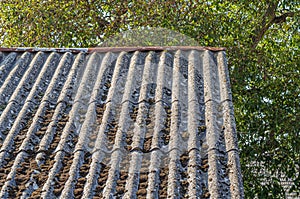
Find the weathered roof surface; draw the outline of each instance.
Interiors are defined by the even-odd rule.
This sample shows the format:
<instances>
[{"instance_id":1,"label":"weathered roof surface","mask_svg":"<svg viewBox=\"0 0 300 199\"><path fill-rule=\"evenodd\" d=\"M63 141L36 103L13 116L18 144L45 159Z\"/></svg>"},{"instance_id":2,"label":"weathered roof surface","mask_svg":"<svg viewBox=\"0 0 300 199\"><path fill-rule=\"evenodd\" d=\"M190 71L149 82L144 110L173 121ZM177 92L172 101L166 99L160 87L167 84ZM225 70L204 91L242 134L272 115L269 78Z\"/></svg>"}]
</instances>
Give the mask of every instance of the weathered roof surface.
<instances>
[{"instance_id":1,"label":"weathered roof surface","mask_svg":"<svg viewBox=\"0 0 300 199\"><path fill-rule=\"evenodd\" d=\"M180 48L144 49L135 49L117 51L113 50L80 51L65 52L52 50L3 50L0 55L0 198L37 198L41 197L46 198L155 198L243 198L243 191L233 110L227 65L224 51L212 51L205 49Z\"/></svg>"}]
</instances>

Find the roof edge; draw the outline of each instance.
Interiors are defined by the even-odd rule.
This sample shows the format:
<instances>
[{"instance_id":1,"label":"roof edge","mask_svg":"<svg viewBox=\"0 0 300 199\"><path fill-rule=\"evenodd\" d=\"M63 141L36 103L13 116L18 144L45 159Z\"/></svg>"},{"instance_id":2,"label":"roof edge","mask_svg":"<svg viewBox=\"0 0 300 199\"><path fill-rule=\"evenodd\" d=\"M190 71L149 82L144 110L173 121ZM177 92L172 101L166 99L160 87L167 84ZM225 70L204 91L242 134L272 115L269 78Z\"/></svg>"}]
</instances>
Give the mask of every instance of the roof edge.
<instances>
[{"instance_id":1,"label":"roof edge","mask_svg":"<svg viewBox=\"0 0 300 199\"><path fill-rule=\"evenodd\" d=\"M216 52L219 51L224 51L227 49L223 47L213 47L191 46L147 46L141 47L143 46L138 46L136 47L105 47L83 48L47 48L25 47L0 48L0 52L40 52L38 51L47 52L67 52L78 53L83 52L87 53L98 52L119 52L124 51L128 52L139 51L162 51L169 50L167 51L178 50L197 50L202 51L207 50Z\"/></svg>"}]
</instances>

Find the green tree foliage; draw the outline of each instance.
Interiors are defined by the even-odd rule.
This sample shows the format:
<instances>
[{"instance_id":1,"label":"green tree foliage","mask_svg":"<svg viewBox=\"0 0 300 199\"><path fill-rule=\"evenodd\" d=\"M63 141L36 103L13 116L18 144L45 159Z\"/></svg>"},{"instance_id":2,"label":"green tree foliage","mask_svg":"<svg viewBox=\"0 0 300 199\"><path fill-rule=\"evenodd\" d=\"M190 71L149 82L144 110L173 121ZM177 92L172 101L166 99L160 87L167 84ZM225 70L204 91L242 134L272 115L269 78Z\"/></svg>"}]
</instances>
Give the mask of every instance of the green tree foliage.
<instances>
[{"instance_id":1,"label":"green tree foliage","mask_svg":"<svg viewBox=\"0 0 300 199\"><path fill-rule=\"evenodd\" d=\"M109 0L103 1L95 0L77 1L57 0L39 1L5 0L0 2L0 42L2 46L73 47L88 47L97 46L106 39L116 34L130 29L142 27L161 27L184 34L192 38L202 46L222 46L227 47L236 117L241 153L241 160L245 190L247 198L282 198L287 191L299 193L300 178L299 174L300 166L300 81L299 52L300 40L299 17L300 3L295 0L237 1L228 1L216 0L208 1L200 0L196 1L180 0L175 1L139 0ZM289 190L284 190L280 183L283 178L290 179L292 184Z\"/></svg>"},{"instance_id":2,"label":"green tree foliage","mask_svg":"<svg viewBox=\"0 0 300 199\"><path fill-rule=\"evenodd\" d=\"M92 43L98 42L106 26L105 18L102 10L100 1L93 3L86 1L53 0L52 0L5 0L0 2L0 23L1 43L5 46L29 46L44 47L42 46L64 47L77 46L75 47L88 46Z\"/></svg>"}]
</instances>

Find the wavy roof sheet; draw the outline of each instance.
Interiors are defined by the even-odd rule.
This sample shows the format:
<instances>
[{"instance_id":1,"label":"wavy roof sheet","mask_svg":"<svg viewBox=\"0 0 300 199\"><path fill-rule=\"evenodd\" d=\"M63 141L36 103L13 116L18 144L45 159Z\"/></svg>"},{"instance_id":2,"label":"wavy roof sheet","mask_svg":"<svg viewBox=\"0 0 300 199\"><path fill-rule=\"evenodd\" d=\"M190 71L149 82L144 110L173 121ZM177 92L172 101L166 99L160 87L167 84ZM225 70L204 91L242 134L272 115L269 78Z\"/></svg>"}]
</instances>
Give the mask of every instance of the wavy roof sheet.
<instances>
[{"instance_id":1,"label":"wavy roof sheet","mask_svg":"<svg viewBox=\"0 0 300 199\"><path fill-rule=\"evenodd\" d=\"M0 198L160 198L243 198L243 191L233 110L227 65L224 51L215 49L174 47L157 49L137 48L110 50L109 48L94 50L79 49L62 51L53 49L8 49L0 51Z\"/></svg>"}]
</instances>

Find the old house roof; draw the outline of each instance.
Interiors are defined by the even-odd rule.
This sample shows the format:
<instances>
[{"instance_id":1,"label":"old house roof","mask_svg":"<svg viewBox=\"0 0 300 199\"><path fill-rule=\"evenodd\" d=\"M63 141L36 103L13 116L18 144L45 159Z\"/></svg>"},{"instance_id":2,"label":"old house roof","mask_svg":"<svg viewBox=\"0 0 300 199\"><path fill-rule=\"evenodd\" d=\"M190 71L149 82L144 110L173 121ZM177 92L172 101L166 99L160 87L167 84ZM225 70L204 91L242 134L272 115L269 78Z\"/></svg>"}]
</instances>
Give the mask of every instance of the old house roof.
<instances>
[{"instance_id":1,"label":"old house roof","mask_svg":"<svg viewBox=\"0 0 300 199\"><path fill-rule=\"evenodd\" d=\"M229 78L224 49L193 47L145 47L141 48L52 49L14 48L0 50L0 198L57 198L222 198L243 198L243 191Z\"/></svg>"}]
</instances>

